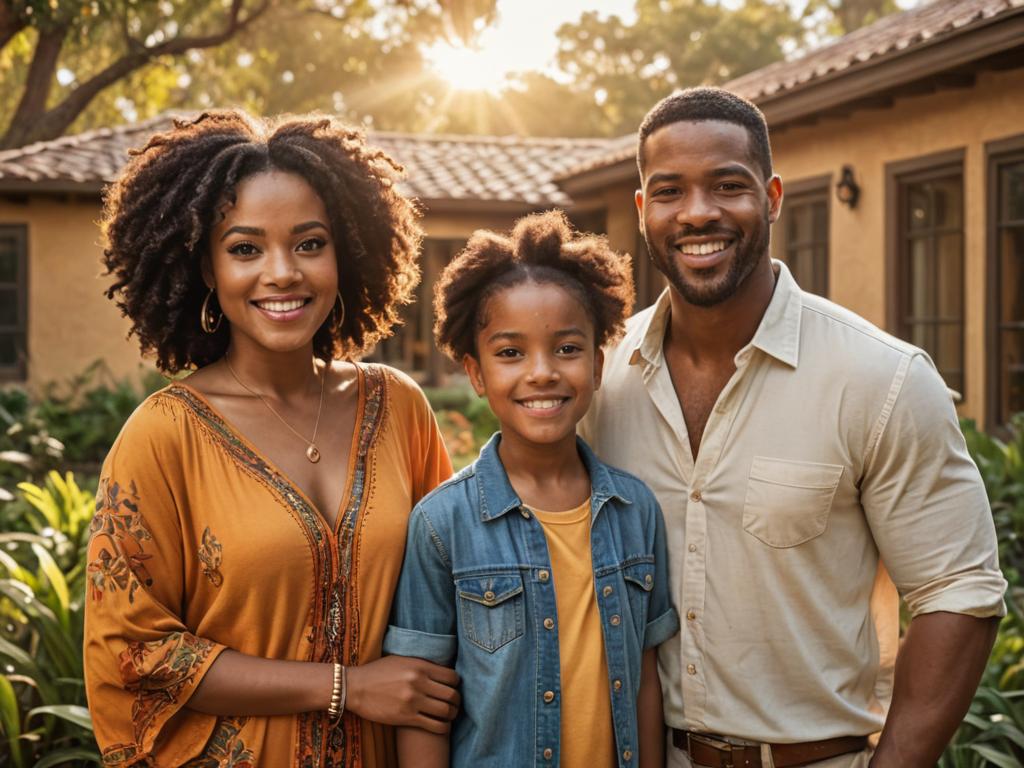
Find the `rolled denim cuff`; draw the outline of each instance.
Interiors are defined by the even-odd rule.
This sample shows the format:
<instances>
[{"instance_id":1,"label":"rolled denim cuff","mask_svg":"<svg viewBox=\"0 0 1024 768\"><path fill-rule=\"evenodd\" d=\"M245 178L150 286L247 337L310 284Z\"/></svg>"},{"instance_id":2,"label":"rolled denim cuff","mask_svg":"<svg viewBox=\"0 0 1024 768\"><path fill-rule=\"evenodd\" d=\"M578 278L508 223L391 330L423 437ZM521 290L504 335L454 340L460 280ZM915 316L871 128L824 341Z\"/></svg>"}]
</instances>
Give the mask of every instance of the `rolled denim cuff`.
<instances>
[{"instance_id":1,"label":"rolled denim cuff","mask_svg":"<svg viewBox=\"0 0 1024 768\"><path fill-rule=\"evenodd\" d=\"M383 654L421 658L441 665L450 666L454 663L457 647L457 638L453 635L434 634L390 625L386 634L383 645Z\"/></svg>"},{"instance_id":2,"label":"rolled denim cuff","mask_svg":"<svg viewBox=\"0 0 1024 768\"><path fill-rule=\"evenodd\" d=\"M656 647L677 633L680 627L679 616L674 608L670 608L660 616L647 623L644 635L644 650Z\"/></svg>"}]
</instances>

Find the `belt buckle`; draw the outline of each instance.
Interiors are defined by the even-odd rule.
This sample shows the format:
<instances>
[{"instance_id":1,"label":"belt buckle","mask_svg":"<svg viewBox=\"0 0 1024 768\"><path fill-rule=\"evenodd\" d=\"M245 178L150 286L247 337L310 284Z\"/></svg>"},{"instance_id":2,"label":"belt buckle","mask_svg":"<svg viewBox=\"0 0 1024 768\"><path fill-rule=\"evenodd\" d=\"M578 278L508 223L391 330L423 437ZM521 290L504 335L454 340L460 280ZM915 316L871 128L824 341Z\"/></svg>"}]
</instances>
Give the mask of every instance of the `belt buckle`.
<instances>
[{"instance_id":1,"label":"belt buckle","mask_svg":"<svg viewBox=\"0 0 1024 768\"><path fill-rule=\"evenodd\" d=\"M695 742L714 749L723 754L719 768L736 768L734 760L734 750L744 750L745 747L736 745L724 740L698 734L687 731L687 753L692 755L691 744Z\"/></svg>"}]
</instances>

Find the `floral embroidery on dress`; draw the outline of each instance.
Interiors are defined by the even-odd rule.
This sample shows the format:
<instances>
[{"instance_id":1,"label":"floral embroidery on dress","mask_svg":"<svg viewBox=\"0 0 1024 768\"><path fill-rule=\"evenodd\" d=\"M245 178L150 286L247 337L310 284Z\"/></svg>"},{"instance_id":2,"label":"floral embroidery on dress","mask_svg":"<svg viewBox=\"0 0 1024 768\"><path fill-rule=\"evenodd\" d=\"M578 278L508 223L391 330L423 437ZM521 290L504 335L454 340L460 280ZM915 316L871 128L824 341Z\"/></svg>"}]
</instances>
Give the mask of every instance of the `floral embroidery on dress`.
<instances>
[{"instance_id":1,"label":"floral embroidery on dress","mask_svg":"<svg viewBox=\"0 0 1024 768\"><path fill-rule=\"evenodd\" d=\"M131 642L120 654L120 673L125 689L136 694L131 715L136 742L142 744L145 736L163 711L177 704L181 694L193 681L197 673L214 647L211 641L183 632L174 632L159 640L147 642Z\"/></svg>"},{"instance_id":2,"label":"floral embroidery on dress","mask_svg":"<svg viewBox=\"0 0 1024 768\"><path fill-rule=\"evenodd\" d=\"M254 768L257 764L254 753L248 748L240 737L240 733L249 717L220 717L213 732L200 756L184 764L182 768Z\"/></svg>"},{"instance_id":3,"label":"floral embroidery on dress","mask_svg":"<svg viewBox=\"0 0 1024 768\"><path fill-rule=\"evenodd\" d=\"M156 764L151 755L142 751L138 745L130 744L114 744L103 750L101 757L102 765L106 768L155 768Z\"/></svg>"},{"instance_id":4,"label":"floral embroidery on dress","mask_svg":"<svg viewBox=\"0 0 1024 768\"><path fill-rule=\"evenodd\" d=\"M135 593L141 587L149 587L154 582L145 564L152 556L144 551L143 542L152 540L152 536L146 527L139 510L139 496L134 480L126 489L117 482L103 477L98 487L95 515L89 528L94 540L105 539L87 568L90 598L100 602L105 591L127 591L128 602L133 604Z\"/></svg>"},{"instance_id":5,"label":"floral embroidery on dress","mask_svg":"<svg viewBox=\"0 0 1024 768\"><path fill-rule=\"evenodd\" d=\"M223 577L219 569L222 561L222 545L212 533L208 525L202 535L202 544L198 551L198 557L203 565L203 573L215 587L220 587L223 582Z\"/></svg>"}]
</instances>

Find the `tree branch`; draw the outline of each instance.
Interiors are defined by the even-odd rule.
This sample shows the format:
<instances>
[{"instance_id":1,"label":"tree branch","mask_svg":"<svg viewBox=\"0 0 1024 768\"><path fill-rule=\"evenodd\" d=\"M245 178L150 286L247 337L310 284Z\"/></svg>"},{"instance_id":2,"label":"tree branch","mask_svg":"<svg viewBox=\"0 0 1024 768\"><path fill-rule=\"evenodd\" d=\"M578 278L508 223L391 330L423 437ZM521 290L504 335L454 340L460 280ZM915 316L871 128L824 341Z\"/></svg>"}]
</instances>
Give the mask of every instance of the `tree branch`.
<instances>
[{"instance_id":1,"label":"tree branch","mask_svg":"<svg viewBox=\"0 0 1024 768\"><path fill-rule=\"evenodd\" d=\"M55 25L39 30L39 35L20 100L3 141L0 146L18 146L31 141L31 127L46 113L46 104L67 30L66 25Z\"/></svg>"},{"instance_id":2,"label":"tree branch","mask_svg":"<svg viewBox=\"0 0 1024 768\"><path fill-rule=\"evenodd\" d=\"M0 141L0 148L9 148L33 141L47 140L60 136L102 90L161 56L179 55L190 50L215 47L224 43L249 26L266 12L272 4L272 0L264 0L251 12L241 19L246 0L233 0L225 27L213 35L175 38L150 48L140 45L130 46L129 52L75 89L59 104L44 113L35 113L32 120L27 122L20 119L21 107L12 121L7 133ZM23 101L36 89L31 88L31 73ZM49 80L44 88L48 92ZM40 54L37 46L36 57ZM42 99L45 105L45 92Z\"/></svg>"},{"instance_id":3,"label":"tree branch","mask_svg":"<svg viewBox=\"0 0 1024 768\"><path fill-rule=\"evenodd\" d=\"M0 0L0 52L4 48L11 39L23 29L27 26L25 19L17 14L9 0Z\"/></svg>"}]
</instances>

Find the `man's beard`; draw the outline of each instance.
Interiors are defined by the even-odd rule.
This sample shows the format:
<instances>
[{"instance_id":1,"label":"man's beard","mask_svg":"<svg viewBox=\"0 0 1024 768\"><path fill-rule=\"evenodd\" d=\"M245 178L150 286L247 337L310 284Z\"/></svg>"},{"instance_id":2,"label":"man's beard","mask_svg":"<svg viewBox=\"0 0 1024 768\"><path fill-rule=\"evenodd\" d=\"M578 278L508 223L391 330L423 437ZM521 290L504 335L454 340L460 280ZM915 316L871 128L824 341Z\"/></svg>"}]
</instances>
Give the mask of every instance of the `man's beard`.
<instances>
[{"instance_id":1,"label":"man's beard","mask_svg":"<svg viewBox=\"0 0 1024 768\"><path fill-rule=\"evenodd\" d=\"M644 238L655 265L664 275L669 282L688 303L702 307L715 306L730 298L753 271L769 246L770 228L767 208L761 225L751 237L736 238L734 232L724 232L716 228L688 231L679 236L712 236L716 234L724 234L735 241L735 253L725 275L716 282L696 284L688 282L675 258L671 254L672 246L666 243L661 253L655 250L645 230ZM714 269L696 270L697 275L712 274Z\"/></svg>"}]
</instances>

